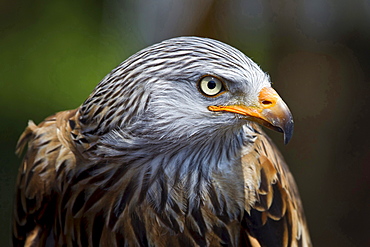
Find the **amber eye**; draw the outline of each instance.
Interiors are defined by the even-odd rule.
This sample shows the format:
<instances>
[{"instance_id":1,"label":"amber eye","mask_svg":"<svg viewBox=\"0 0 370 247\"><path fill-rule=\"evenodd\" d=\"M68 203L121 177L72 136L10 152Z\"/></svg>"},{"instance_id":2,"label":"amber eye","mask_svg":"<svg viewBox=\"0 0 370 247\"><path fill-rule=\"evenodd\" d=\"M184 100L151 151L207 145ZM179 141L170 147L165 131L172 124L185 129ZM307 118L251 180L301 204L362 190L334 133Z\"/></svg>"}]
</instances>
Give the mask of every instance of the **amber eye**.
<instances>
[{"instance_id":1,"label":"amber eye","mask_svg":"<svg viewBox=\"0 0 370 247\"><path fill-rule=\"evenodd\" d=\"M223 91L224 91L224 87L222 82L217 78L212 76L206 76L201 79L199 83L199 87L202 93L206 95L207 96L214 96L218 94Z\"/></svg>"}]
</instances>

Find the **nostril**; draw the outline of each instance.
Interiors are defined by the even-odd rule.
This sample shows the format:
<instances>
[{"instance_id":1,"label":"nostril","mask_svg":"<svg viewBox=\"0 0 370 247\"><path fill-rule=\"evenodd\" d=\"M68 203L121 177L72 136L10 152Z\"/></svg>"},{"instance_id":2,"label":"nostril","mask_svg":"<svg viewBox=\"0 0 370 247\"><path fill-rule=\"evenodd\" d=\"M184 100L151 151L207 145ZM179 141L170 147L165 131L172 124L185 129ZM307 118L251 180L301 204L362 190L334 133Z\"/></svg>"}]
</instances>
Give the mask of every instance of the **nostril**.
<instances>
[{"instance_id":1,"label":"nostril","mask_svg":"<svg viewBox=\"0 0 370 247\"><path fill-rule=\"evenodd\" d=\"M263 100L262 103L264 105L271 105L272 103L272 101L267 100Z\"/></svg>"}]
</instances>

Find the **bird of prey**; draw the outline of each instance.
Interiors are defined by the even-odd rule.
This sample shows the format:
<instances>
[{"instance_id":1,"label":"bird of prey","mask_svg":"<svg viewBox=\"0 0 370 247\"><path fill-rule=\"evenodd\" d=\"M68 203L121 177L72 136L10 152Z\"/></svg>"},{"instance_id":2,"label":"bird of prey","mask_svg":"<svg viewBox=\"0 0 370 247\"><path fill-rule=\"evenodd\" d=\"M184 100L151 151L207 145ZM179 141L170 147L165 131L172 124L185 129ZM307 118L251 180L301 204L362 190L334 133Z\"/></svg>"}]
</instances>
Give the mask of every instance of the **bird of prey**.
<instances>
[{"instance_id":1,"label":"bird of prey","mask_svg":"<svg viewBox=\"0 0 370 247\"><path fill-rule=\"evenodd\" d=\"M238 246L311 246L308 230L297 188L293 178L278 150L262 130L261 125L283 133L286 144L290 140L293 130L293 119L287 106L271 85L269 76L255 63L240 51L226 44L212 39L195 37L178 37L155 44L134 54L109 73L98 85L82 105L76 109L57 113L36 126L31 120L17 144L17 152L21 153L24 146L29 145L18 174L12 229L14 246Z\"/></svg>"}]
</instances>

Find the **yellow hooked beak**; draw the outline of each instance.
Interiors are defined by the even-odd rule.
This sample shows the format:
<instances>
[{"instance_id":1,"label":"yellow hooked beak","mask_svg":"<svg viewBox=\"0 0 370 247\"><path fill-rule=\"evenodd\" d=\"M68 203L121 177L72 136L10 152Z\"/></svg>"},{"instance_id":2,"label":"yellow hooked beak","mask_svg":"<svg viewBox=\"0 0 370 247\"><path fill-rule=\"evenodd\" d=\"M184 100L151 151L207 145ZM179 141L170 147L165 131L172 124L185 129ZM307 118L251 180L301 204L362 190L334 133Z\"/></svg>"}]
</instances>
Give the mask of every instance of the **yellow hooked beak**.
<instances>
[{"instance_id":1,"label":"yellow hooked beak","mask_svg":"<svg viewBox=\"0 0 370 247\"><path fill-rule=\"evenodd\" d=\"M235 113L247 116L249 120L256 122L268 128L284 133L284 143L287 144L291 138L293 133L294 125L292 116L289 109L285 103L273 88L269 87L265 87L259 92L258 102L256 105L250 106L243 105L215 106L210 106L207 108L211 111L222 111Z\"/></svg>"}]
</instances>

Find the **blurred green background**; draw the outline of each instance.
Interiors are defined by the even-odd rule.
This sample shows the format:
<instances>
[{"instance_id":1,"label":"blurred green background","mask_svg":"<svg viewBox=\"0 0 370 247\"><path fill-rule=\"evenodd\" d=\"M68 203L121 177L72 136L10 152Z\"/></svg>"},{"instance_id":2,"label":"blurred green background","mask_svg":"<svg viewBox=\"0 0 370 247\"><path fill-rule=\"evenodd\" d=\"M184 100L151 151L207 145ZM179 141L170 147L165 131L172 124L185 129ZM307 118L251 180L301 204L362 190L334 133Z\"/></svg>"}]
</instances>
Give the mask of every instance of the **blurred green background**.
<instances>
[{"instance_id":1,"label":"blurred green background","mask_svg":"<svg viewBox=\"0 0 370 247\"><path fill-rule=\"evenodd\" d=\"M105 1L101 0L29 1L12 0L0 2L0 170L0 246L10 246L10 221L16 174L21 160L14 153L16 142L30 118L37 123L55 112L78 107L106 74L123 60L140 49L154 43L174 36L195 35L215 38L240 49L258 63L271 76L274 86L290 107L295 118L295 133L292 140L287 146L282 145L282 135L267 131L281 149L297 181L315 246L370 246L370 133L369 129L370 73L370 0L284 0L280 1L266 0L212 0Z\"/></svg>"}]
</instances>

